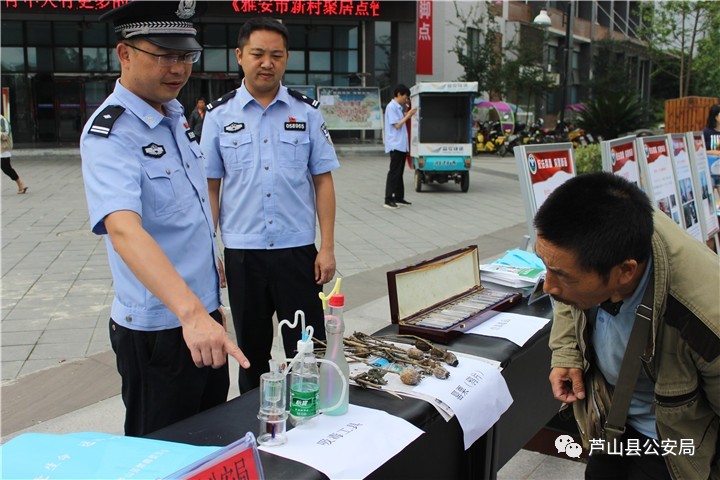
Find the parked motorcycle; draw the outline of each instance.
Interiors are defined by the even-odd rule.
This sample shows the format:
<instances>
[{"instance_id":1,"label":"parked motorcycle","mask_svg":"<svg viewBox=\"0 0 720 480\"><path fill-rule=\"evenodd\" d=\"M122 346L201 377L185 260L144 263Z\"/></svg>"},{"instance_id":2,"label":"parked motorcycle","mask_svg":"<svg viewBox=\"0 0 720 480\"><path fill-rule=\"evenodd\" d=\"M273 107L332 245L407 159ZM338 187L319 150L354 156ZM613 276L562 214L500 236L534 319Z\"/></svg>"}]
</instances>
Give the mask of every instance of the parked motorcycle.
<instances>
[{"instance_id":1,"label":"parked motorcycle","mask_svg":"<svg viewBox=\"0 0 720 480\"><path fill-rule=\"evenodd\" d=\"M544 120L538 117L529 129L526 139L526 144L541 144L548 143L548 139L546 135L547 129L543 128L544 124Z\"/></svg>"},{"instance_id":2,"label":"parked motorcycle","mask_svg":"<svg viewBox=\"0 0 720 480\"><path fill-rule=\"evenodd\" d=\"M509 151L510 153L514 152L514 148L517 146L523 145L527 143L528 136L526 130L525 132L526 124L524 123L515 123L513 133L509 135L505 143L506 147L505 151L499 152L503 157Z\"/></svg>"},{"instance_id":3,"label":"parked motorcycle","mask_svg":"<svg viewBox=\"0 0 720 480\"><path fill-rule=\"evenodd\" d=\"M500 123L496 121L492 122L487 121L483 123L476 136L476 148L478 152L503 154L507 154L506 137L502 130Z\"/></svg>"}]
</instances>

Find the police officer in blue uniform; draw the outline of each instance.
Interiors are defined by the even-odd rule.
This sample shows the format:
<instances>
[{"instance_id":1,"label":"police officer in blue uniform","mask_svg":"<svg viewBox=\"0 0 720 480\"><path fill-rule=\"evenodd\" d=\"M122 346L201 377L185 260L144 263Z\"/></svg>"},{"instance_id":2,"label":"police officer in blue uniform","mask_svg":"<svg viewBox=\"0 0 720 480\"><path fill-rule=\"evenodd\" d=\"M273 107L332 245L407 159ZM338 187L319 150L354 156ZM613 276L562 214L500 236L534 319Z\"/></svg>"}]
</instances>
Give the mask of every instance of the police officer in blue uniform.
<instances>
[{"instance_id":1,"label":"police officer in blue uniform","mask_svg":"<svg viewBox=\"0 0 720 480\"><path fill-rule=\"evenodd\" d=\"M332 173L339 165L330 136L318 107L319 103L281 85L288 57L288 31L283 24L268 18L254 18L244 24L239 33L236 55L245 76L241 87L208 105L201 143L205 156L211 204L215 221L219 223L225 250L225 264L230 302L238 343L252 363L250 369L240 372L239 385L242 393L257 386L261 373L267 371L273 335L272 317L275 312L279 319L292 319L296 310L303 311L317 338L324 339L323 311L318 294L335 273L334 239L335 197ZM298 328L293 331L283 331L286 356L292 356L301 333ZM316 214L320 228L320 248L315 248ZM223 191L221 205L219 197L221 182Z\"/></svg>"},{"instance_id":2,"label":"police officer in blue uniform","mask_svg":"<svg viewBox=\"0 0 720 480\"><path fill-rule=\"evenodd\" d=\"M122 396L126 407L125 434L139 437L226 401L229 387L228 353L245 367L249 365L246 357L227 335L220 300L220 280L212 215L201 153L185 117L181 104L176 100L203 48L195 40L196 31L191 20L197 13L195 1L165 2L132 1L103 15L100 20L113 21L119 42L116 49L121 65L121 75L114 90L88 122L81 137L82 168L93 233L106 236L107 251L116 294L111 308L110 337L122 383Z\"/></svg>"}]
</instances>

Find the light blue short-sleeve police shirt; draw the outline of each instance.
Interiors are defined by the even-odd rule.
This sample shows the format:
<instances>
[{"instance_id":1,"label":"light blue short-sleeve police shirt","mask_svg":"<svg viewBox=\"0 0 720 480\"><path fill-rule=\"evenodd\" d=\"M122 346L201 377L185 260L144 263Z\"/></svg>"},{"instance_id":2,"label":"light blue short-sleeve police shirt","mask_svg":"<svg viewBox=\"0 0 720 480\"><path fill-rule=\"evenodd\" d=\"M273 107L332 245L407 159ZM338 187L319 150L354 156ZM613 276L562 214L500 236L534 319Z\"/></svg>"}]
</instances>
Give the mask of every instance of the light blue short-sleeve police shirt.
<instances>
[{"instance_id":1,"label":"light blue short-sleeve police shirt","mask_svg":"<svg viewBox=\"0 0 720 480\"><path fill-rule=\"evenodd\" d=\"M339 167L339 162L320 111L289 94L286 87L280 86L276 99L265 109L250 95L243 83L232 98L209 110L204 121L201 148L206 158L206 171L208 178L223 178L219 223L223 242L226 247L237 249L276 249L302 246L314 243L316 231L316 216L315 193L312 176L327 173Z\"/></svg>"},{"instance_id":2,"label":"light blue short-sleeve police shirt","mask_svg":"<svg viewBox=\"0 0 720 480\"><path fill-rule=\"evenodd\" d=\"M202 302L208 312L216 310L220 304L219 278L216 262L217 252L203 160L199 147L190 131L181 106L177 99L165 104L165 117L144 101L123 87L118 80L114 91L88 121L81 137L82 168L92 232L106 235L104 220L107 215L122 210L135 211L141 218L143 227L160 246L180 275ZM110 316L120 325L137 330L159 330L179 327L180 323L176 316L142 285L112 246L110 239L106 237L107 252L114 283L115 295ZM124 109L108 132L93 125L98 115L109 116L105 109L114 104Z\"/></svg>"}]
</instances>

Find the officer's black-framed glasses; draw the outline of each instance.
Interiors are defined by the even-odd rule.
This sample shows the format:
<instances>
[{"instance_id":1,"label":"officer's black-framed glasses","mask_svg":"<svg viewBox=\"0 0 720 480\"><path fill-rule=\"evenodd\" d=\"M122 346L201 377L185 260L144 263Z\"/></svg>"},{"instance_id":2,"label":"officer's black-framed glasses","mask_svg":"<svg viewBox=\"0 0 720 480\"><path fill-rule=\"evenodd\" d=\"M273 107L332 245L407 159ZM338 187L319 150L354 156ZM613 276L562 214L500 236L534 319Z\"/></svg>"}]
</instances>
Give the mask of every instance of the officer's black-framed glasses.
<instances>
[{"instance_id":1,"label":"officer's black-framed glasses","mask_svg":"<svg viewBox=\"0 0 720 480\"><path fill-rule=\"evenodd\" d=\"M131 44L123 42L127 46L131 48L156 57L160 66L172 66L179 62L186 64L194 64L200 59L202 51L197 51L189 52L181 55L173 54L159 54L144 50Z\"/></svg>"}]
</instances>

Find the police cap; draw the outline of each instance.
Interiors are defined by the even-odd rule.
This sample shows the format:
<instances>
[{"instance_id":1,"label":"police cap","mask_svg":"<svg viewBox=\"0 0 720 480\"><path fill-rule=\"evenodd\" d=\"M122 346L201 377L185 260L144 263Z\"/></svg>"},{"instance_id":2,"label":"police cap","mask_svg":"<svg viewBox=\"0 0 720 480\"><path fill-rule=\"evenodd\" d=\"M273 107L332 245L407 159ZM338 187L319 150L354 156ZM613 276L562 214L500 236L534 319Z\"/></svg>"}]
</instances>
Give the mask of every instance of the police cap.
<instances>
[{"instance_id":1,"label":"police cap","mask_svg":"<svg viewBox=\"0 0 720 480\"><path fill-rule=\"evenodd\" d=\"M207 7L206 2L198 2L194 0L166 1L133 0L102 15L99 20L113 22L116 36L119 40L138 38L144 39L160 47L171 50L190 51L201 51L202 47L195 38L197 32L191 20L202 14Z\"/></svg>"}]
</instances>

